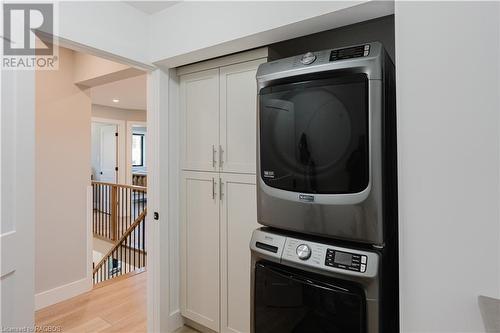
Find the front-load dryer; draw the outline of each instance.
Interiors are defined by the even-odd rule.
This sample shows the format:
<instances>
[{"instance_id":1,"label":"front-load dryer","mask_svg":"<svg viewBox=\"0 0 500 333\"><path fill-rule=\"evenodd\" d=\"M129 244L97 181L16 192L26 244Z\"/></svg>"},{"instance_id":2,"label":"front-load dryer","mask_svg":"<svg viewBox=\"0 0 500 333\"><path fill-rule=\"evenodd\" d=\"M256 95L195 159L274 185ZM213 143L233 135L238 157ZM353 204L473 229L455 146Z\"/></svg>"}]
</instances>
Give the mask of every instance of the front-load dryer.
<instances>
[{"instance_id":1,"label":"front-load dryer","mask_svg":"<svg viewBox=\"0 0 500 333\"><path fill-rule=\"evenodd\" d=\"M281 229L345 240L381 245L395 235L397 219L395 82L394 65L380 43L374 42L345 48L321 51L261 64L257 72L258 94L258 170L257 175L258 197L258 220L261 224Z\"/></svg>"}]
</instances>

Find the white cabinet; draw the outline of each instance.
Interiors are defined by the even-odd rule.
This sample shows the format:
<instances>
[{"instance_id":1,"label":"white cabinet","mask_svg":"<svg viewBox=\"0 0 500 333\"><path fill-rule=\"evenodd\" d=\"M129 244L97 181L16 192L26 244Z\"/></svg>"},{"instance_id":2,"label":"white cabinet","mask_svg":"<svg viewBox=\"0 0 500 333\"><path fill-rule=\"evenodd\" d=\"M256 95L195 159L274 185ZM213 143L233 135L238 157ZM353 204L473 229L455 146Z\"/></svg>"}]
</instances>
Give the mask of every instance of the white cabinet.
<instances>
[{"instance_id":1,"label":"white cabinet","mask_svg":"<svg viewBox=\"0 0 500 333\"><path fill-rule=\"evenodd\" d=\"M181 214L182 218L181 237L181 279L182 315L215 331L219 331L219 304L220 300L219 281L220 277L219 256L220 233L219 224L219 198L216 192L219 180L215 178L213 173L191 172L184 172L181 187Z\"/></svg>"},{"instance_id":2,"label":"white cabinet","mask_svg":"<svg viewBox=\"0 0 500 333\"><path fill-rule=\"evenodd\" d=\"M257 96L256 73L258 66L266 61L267 50L262 49L196 64L178 69L180 80L181 146L181 313L185 317L216 332L231 333L250 333L250 269L251 265L249 243L253 230L258 228L256 208L256 166Z\"/></svg>"},{"instance_id":3,"label":"white cabinet","mask_svg":"<svg viewBox=\"0 0 500 333\"><path fill-rule=\"evenodd\" d=\"M219 144L219 69L211 69L182 76L180 82L180 103L182 134L181 139L182 148L181 155L183 163L183 169L203 171L218 171L217 158L217 152Z\"/></svg>"},{"instance_id":4,"label":"white cabinet","mask_svg":"<svg viewBox=\"0 0 500 333\"><path fill-rule=\"evenodd\" d=\"M188 74L180 76L180 102L182 122L182 169L198 171L215 171L254 174L256 169L256 109L257 89L255 76L258 67L265 59L254 60Z\"/></svg>"},{"instance_id":5,"label":"white cabinet","mask_svg":"<svg viewBox=\"0 0 500 333\"><path fill-rule=\"evenodd\" d=\"M256 72L259 65L266 61L260 60L247 62L224 67L220 68L220 145L222 149L221 168L224 172L247 173L256 173L256 123L257 95Z\"/></svg>"},{"instance_id":6,"label":"white cabinet","mask_svg":"<svg viewBox=\"0 0 500 333\"><path fill-rule=\"evenodd\" d=\"M254 175L184 171L182 178L182 240L181 279L182 315L215 331L226 333L248 333L250 329L250 254L249 245L252 231L258 227L256 213L256 184Z\"/></svg>"},{"instance_id":7,"label":"white cabinet","mask_svg":"<svg viewBox=\"0 0 500 333\"><path fill-rule=\"evenodd\" d=\"M250 333L250 279L251 258L249 246L252 233L258 227L256 209L256 194L255 175L224 174L221 178L222 184L222 199L220 204L221 228L221 245L220 249L221 255L221 333Z\"/></svg>"}]
</instances>

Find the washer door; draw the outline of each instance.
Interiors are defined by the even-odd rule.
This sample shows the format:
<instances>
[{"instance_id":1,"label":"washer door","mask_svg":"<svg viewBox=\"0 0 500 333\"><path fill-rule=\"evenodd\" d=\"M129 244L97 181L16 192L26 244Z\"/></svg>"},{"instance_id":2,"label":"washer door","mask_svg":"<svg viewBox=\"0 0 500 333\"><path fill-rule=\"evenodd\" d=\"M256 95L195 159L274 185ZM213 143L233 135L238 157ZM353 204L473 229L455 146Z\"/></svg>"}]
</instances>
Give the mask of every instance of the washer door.
<instances>
[{"instance_id":1,"label":"washer door","mask_svg":"<svg viewBox=\"0 0 500 333\"><path fill-rule=\"evenodd\" d=\"M331 279L315 274L264 261L258 261L255 267L255 288L254 307L255 333L366 333L366 300L363 290L359 287L348 282Z\"/></svg>"}]
</instances>

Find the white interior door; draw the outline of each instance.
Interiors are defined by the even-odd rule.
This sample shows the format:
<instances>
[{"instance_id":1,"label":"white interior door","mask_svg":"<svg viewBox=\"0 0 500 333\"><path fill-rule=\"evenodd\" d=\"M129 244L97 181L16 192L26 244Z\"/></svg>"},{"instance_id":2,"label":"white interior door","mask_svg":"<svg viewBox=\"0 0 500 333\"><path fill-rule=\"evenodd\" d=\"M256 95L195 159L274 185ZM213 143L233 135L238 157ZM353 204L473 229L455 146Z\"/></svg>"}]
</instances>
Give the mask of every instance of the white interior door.
<instances>
[{"instance_id":1,"label":"white interior door","mask_svg":"<svg viewBox=\"0 0 500 333\"><path fill-rule=\"evenodd\" d=\"M100 163L99 180L103 182L116 183L117 181L117 125L106 125L101 127L100 128Z\"/></svg>"},{"instance_id":2,"label":"white interior door","mask_svg":"<svg viewBox=\"0 0 500 333\"><path fill-rule=\"evenodd\" d=\"M180 106L183 131L181 143L182 147L182 168L187 170L210 171L214 171L218 170L218 161L219 127L219 69L212 69L191 74L184 75L180 79Z\"/></svg>"},{"instance_id":3,"label":"white interior door","mask_svg":"<svg viewBox=\"0 0 500 333\"><path fill-rule=\"evenodd\" d=\"M0 155L1 159L0 172L1 191L0 196L0 326L6 328L28 328L33 326L35 305L34 301L35 289L34 269L35 265L35 219L34 215L35 207L35 194L33 189L35 185L35 148L34 144L35 116L34 102L35 90L34 71L2 71L0 73L0 101L1 105L0 120Z\"/></svg>"},{"instance_id":4,"label":"white interior door","mask_svg":"<svg viewBox=\"0 0 500 333\"><path fill-rule=\"evenodd\" d=\"M219 314L220 294L219 281L220 277L219 254L219 214L218 183L217 174L197 172L183 172L181 197L182 201L181 211L182 217L181 293L182 301L182 315L215 331L219 331Z\"/></svg>"},{"instance_id":5,"label":"white interior door","mask_svg":"<svg viewBox=\"0 0 500 333\"><path fill-rule=\"evenodd\" d=\"M225 172L256 173L256 102L257 96L256 73L258 66L262 63L266 62L266 58L224 67L220 68L220 139L222 151L220 170Z\"/></svg>"},{"instance_id":6,"label":"white interior door","mask_svg":"<svg viewBox=\"0 0 500 333\"><path fill-rule=\"evenodd\" d=\"M249 246L252 233L258 227L257 218L255 175L230 174L222 174L221 224L221 333L250 333L250 284L251 259Z\"/></svg>"}]
</instances>

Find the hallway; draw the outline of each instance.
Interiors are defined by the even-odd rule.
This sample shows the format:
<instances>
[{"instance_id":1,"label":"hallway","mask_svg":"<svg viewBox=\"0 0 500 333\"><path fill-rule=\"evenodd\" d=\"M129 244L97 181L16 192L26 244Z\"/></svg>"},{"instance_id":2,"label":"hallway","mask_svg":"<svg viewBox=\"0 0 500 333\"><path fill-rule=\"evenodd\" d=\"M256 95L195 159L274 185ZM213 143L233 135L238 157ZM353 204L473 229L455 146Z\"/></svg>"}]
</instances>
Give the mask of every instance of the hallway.
<instances>
[{"instance_id":1,"label":"hallway","mask_svg":"<svg viewBox=\"0 0 500 333\"><path fill-rule=\"evenodd\" d=\"M97 287L87 293L37 311L35 320L38 328L43 327L50 328L54 332L83 332L87 333L96 332L102 333L113 332L147 332L146 305L147 283L147 271L130 276L126 275L102 283L102 287ZM175 333L194 333L198 332L188 327L182 327Z\"/></svg>"},{"instance_id":2,"label":"hallway","mask_svg":"<svg viewBox=\"0 0 500 333\"><path fill-rule=\"evenodd\" d=\"M102 287L98 287L87 293L37 311L35 320L37 326L51 327L57 331L64 332L146 332L146 297L147 273L143 272L127 278L120 278L116 281L104 283Z\"/></svg>"}]
</instances>

